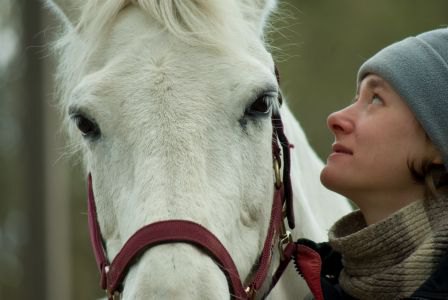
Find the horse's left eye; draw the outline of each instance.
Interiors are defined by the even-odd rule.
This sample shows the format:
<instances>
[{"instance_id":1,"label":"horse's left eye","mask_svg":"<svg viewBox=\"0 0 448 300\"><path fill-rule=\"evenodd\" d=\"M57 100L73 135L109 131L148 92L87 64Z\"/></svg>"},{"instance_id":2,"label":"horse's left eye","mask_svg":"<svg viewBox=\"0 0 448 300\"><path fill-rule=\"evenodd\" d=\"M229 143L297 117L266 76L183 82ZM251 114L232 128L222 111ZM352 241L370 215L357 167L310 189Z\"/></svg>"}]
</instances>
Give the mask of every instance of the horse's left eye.
<instances>
[{"instance_id":1,"label":"horse's left eye","mask_svg":"<svg viewBox=\"0 0 448 300\"><path fill-rule=\"evenodd\" d=\"M77 127L83 136L89 138L98 138L100 135L100 131L99 127L96 123L96 122L83 115L78 113L79 114L73 114L71 117L74 121Z\"/></svg>"},{"instance_id":2,"label":"horse's left eye","mask_svg":"<svg viewBox=\"0 0 448 300\"><path fill-rule=\"evenodd\" d=\"M274 100L273 96L269 94L265 94L257 98L246 110L246 114L252 116L260 116L269 115L272 109L273 102Z\"/></svg>"}]
</instances>

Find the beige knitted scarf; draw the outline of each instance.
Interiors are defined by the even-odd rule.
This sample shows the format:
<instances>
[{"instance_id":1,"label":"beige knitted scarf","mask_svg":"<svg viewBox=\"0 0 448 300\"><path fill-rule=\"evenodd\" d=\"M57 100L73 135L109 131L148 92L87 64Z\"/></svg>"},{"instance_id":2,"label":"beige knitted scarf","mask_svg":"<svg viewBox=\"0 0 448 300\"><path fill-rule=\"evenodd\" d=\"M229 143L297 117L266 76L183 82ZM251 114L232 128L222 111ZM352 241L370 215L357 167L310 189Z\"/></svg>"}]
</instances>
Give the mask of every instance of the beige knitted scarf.
<instances>
[{"instance_id":1,"label":"beige knitted scarf","mask_svg":"<svg viewBox=\"0 0 448 300\"><path fill-rule=\"evenodd\" d=\"M415 202L398 211L386 219L368 227L360 211L353 212L340 219L331 229L329 233L329 240L332 247L342 254L344 267L340 276L340 286L350 295L359 299L398 299L411 296L429 276L435 268L440 258L445 255L448 248L448 199L431 200Z\"/></svg>"}]
</instances>

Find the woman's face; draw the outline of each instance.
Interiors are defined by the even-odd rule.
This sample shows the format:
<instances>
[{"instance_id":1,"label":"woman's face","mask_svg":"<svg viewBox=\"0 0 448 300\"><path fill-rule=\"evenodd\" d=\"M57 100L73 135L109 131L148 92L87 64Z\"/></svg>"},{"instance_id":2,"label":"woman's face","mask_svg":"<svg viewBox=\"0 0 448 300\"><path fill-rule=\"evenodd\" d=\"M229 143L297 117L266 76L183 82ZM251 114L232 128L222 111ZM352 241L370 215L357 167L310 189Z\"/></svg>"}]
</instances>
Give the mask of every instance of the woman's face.
<instances>
[{"instance_id":1,"label":"woman's face","mask_svg":"<svg viewBox=\"0 0 448 300\"><path fill-rule=\"evenodd\" d=\"M408 162L419 162L427 158L431 159L435 152L434 147L427 139L423 130L407 105L385 80L374 74L365 77L361 83L355 102L342 110L331 114L327 121L329 128L335 136L335 141L332 147L332 151L327 160L327 164L321 174L321 181L328 188L353 200L363 195L383 193L390 195L399 195L401 191L407 191L419 188L423 191L423 186L416 183L413 179L408 166Z\"/></svg>"}]
</instances>

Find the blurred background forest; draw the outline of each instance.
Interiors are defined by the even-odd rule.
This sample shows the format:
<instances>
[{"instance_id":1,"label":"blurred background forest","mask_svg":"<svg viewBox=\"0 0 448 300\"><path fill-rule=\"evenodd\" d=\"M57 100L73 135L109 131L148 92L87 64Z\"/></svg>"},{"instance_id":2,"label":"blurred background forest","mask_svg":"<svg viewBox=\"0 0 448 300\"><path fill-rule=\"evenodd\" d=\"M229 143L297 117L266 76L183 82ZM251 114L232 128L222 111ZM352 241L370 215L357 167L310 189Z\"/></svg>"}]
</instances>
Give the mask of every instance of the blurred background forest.
<instances>
[{"instance_id":1,"label":"blurred background forest","mask_svg":"<svg viewBox=\"0 0 448 300\"><path fill-rule=\"evenodd\" d=\"M0 235L0 299L95 299L104 295L98 288L99 278L88 240L85 194L85 179L76 160L68 158L64 153L64 138L59 115L55 106L53 82L54 64L48 45L59 25L37 0L0 0ZM318 154L324 159L329 152L332 138L326 127L326 116L350 102L355 93L355 74L361 62L389 43L426 30L448 25L448 1L444 0L319 0L283 0L280 14L273 20L274 26L269 36L281 72L282 88L290 106L301 123Z\"/></svg>"}]
</instances>

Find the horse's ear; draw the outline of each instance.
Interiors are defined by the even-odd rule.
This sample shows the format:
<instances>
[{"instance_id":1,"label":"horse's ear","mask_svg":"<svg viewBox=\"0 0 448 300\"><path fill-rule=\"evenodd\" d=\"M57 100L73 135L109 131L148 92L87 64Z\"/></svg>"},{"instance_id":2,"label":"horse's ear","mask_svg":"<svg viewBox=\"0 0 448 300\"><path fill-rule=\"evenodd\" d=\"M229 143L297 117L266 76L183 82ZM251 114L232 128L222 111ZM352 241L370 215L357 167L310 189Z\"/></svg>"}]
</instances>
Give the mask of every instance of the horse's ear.
<instances>
[{"instance_id":1,"label":"horse's ear","mask_svg":"<svg viewBox=\"0 0 448 300\"><path fill-rule=\"evenodd\" d=\"M81 9L86 0L44 0L47 6L63 21L65 25L71 26L75 26L78 22L81 14Z\"/></svg>"},{"instance_id":2,"label":"horse's ear","mask_svg":"<svg viewBox=\"0 0 448 300\"><path fill-rule=\"evenodd\" d=\"M277 6L277 0L240 0L242 11L245 17L251 24L255 29L260 36L262 36L264 31L265 24L267 23L268 18L272 11L274 11Z\"/></svg>"}]
</instances>

